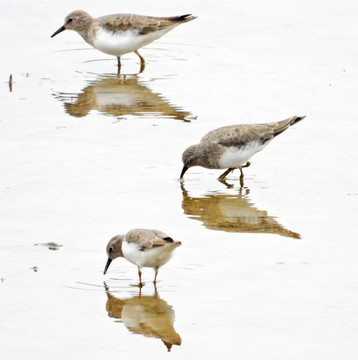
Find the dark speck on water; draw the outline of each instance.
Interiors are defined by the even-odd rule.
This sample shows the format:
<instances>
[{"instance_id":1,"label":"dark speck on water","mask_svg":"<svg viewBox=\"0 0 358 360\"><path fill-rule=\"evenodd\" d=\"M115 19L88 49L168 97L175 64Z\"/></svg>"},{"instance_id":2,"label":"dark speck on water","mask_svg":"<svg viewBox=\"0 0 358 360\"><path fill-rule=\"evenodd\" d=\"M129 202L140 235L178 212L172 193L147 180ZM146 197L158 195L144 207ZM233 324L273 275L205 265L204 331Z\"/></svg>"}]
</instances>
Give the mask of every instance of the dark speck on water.
<instances>
[{"instance_id":1,"label":"dark speck on water","mask_svg":"<svg viewBox=\"0 0 358 360\"><path fill-rule=\"evenodd\" d=\"M50 243L38 243L33 245L36 246L43 246L48 247L48 249L52 250L56 251L54 250L58 250L64 245L60 245L53 242L48 242Z\"/></svg>"}]
</instances>

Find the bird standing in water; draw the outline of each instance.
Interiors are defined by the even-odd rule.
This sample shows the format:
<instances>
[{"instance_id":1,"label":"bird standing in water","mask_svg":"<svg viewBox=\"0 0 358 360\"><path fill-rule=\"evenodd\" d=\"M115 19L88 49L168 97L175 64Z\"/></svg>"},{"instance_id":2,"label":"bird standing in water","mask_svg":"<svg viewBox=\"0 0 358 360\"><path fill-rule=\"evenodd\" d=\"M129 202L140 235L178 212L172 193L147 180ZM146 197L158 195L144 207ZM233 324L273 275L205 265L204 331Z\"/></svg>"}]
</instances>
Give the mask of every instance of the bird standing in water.
<instances>
[{"instance_id":1,"label":"bird standing in water","mask_svg":"<svg viewBox=\"0 0 358 360\"><path fill-rule=\"evenodd\" d=\"M141 60L141 66L140 73L145 69L145 59L139 54L138 49L161 37L175 27L181 24L195 19L196 17L190 14L171 17L158 17L144 16L132 14L115 14L94 18L83 10L76 10L67 15L63 24L56 32L52 34L51 38L65 30L74 30L89 44L98 50L108 54L116 56L118 60L118 73L120 73L121 62L120 57L126 53L135 52Z\"/></svg>"},{"instance_id":2,"label":"bird standing in water","mask_svg":"<svg viewBox=\"0 0 358 360\"><path fill-rule=\"evenodd\" d=\"M175 241L166 234L158 230L144 229L132 229L127 234L114 236L107 245L106 250L108 258L104 271L105 275L112 261L119 257L123 257L138 267L139 282L139 286L143 286L141 278L142 273L141 270L142 267L150 267L155 269L154 285L156 282L159 268L169 261L172 256L172 252L179 246L181 245L181 241Z\"/></svg>"},{"instance_id":3,"label":"bird standing in water","mask_svg":"<svg viewBox=\"0 0 358 360\"><path fill-rule=\"evenodd\" d=\"M224 180L229 173L236 169L240 169L241 174L240 179L241 186L243 186L243 180L244 176L242 168L250 166L249 160L253 155L262 150L278 135L285 131L291 126L304 119L305 116L294 116L283 121L259 124L232 125L215 129L206 134L201 140L199 144L193 145L187 148L183 153L182 160L184 165L180 177L182 179L186 171L191 167L196 166L200 166L211 169L227 169L224 173L220 175L219 180Z\"/></svg>"}]
</instances>

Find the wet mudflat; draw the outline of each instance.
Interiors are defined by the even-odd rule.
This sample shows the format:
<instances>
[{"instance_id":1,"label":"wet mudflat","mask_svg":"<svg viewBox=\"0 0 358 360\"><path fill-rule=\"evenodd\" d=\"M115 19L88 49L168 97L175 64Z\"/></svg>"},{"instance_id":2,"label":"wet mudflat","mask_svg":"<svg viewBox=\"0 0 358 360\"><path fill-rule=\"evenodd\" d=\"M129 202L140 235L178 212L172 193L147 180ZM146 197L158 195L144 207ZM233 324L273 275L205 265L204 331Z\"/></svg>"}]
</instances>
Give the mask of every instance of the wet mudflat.
<instances>
[{"instance_id":1,"label":"wet mudflat","mask_svg":"<svg viewBox=\"0 0 358 360\"><path fill-rule=\"evenodd\" d=\"M0 171L0 259L0 349L5 359L124 358L137 359L233 358L238 359L355 359L358 315L357 254L358 175L357 134L358 53L355 49L357 4L348 0L338 9L334 1L252 2L157 2L153 5L140 0L134 4L91 4L80 2L75 5L97 16L121 11L162 16L193 12L199 19L181 26L141 51L148 64L140 75L138 58L131 54L124 56L121 76L116 75L116 59L91 49L74 32L66 32L53 39L49 38L72 9L71 1L39 3L4 2L0 5L2 61L0 94ZM198 168L188 169L184 183L179 183L182 151L213 128L232 124L280 121L293 115L307 115L306 119L286 131L253 158L245 173L245 186L240 189L239 170L230 175L225 184L216 180L221 171ZM116 260L104 277L102 273L106 261L105 246L112 236L136 227L159 228L183 243L169 263L160 270L156 289L152 283L152 269L144 269L144 288L137 288L137 268L124 260ZM7 83L10 73L14 76L11 92Z\"/></svg>"}]
</instances>

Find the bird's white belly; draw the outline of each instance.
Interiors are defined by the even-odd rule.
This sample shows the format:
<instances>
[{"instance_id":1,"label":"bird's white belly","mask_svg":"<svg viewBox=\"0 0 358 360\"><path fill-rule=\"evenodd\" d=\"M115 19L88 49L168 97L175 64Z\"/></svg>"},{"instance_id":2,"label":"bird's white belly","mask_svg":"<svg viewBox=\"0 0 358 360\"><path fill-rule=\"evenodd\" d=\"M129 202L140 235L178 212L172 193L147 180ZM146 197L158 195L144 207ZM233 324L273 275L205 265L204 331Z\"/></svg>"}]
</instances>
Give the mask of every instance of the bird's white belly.
<instances>
[{"instance_id":1,"label":"bird's white belly","mask_svg":"<svg viewBox=\"0 0 358 360\"><path fill-rule=\"evenodd\" d=\"M96 49L108 54L116 56L121 56L127 53L132 52L148 44L157 39L163 35L168 31L162 30L143 35L138 34L138 31L127 30L127 31L110 32L104 29L99 29L96 34L93 45Z\"/></svg>"},{"instance_id":2,"label":"bird's white belly","mask_svg":"<svg viewBox=\"0 0 358 360\"><path fill-rule=\"evenodd\" d=\"M125 258L132 263L141 267L151 267L153 268L160 267L169 261L172 255L172 250L173 250L171 246L163 246L157 247L147 250L141 251L137 245L135 244L124 241L122 245L122 251Z\"/></svg>"},{"instance_id":3,"label":"bird's white belly","mask_svg":"<svg viewBox=\"0 0 358 360\"><path fill-rule=\"evenodd\" d=\"M255 141L250 143L244 147L239 148L234 146L228 147L221 157L219 161L219 165L221 169L228 168L238 168L246 164L249 159L256 153L262 150L269 142L263 144L259 144L261 143Z\"/></svg>"}]
</instances>

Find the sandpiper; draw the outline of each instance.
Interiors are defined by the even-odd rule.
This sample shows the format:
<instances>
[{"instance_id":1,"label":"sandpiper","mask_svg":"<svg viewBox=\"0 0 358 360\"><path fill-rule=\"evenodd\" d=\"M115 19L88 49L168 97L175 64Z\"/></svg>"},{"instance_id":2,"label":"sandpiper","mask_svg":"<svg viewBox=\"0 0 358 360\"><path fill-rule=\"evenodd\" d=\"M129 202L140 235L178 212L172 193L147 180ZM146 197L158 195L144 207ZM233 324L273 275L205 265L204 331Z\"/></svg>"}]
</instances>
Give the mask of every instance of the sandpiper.
<instances>
[{"instance_id":1,"label":"sandpiper","mask_svg":"<svg viewBox=\"0 0 358 360\"><path fill-rule=\"evenodd\" d=\"M141 67L140 72L144 71L145 63L144 58L139 54L138 49L148 44L164 35L178 25L195 19L196 17L189 14L171 17L158 17L144 16L132 14L115 14L94 18L83 10L76 10L66 16L64 23L51 37L51 38L65 30L73 30L78 32L86 42L98 50L108 54L116 56L118 60L118 73L121 65L120 57L126 53L135 52L141 60Z\"/></svg>"},{"instance_id":2,"label":"sandpiper","mask_svg":"<svg viewBox=\"0 0 358 360\"><path fill-rule=\"evenodd\" d=\"M141 270L142 267L150 267L155 269L154 285L156 281L159 268L170 260L172 253L177 247L181 245L181 241L175 241L166 234L158 230L144 229L134 229L123 235L117 235L112 238L107 245L106 249L108 258L104 271L105 275L112 261L113 260L119 257L123 257L138 267L139 282L139 286L143 286L141 278L142 273Z\"/></svg>"},{"instance_id":3,"label":"sandpiper","mask_svg":"<svg viewBox=\"0 0 358 360\"><path fill-rule=\"evenodd\" d=\"M243 173L242 168L250 166L249 159L255 154L260 151L270 143L272 139L286 130L291 126L304 119L306 116L294 116L282 121L260 124L248 124L227 126L212 130L201 139L200 143L189 147L184 152L182 158L184 165L180 177L182 179L186 171L191 167L196 166L200 166L211 169L227 169L224 173L220 175L219 180L224 180L229 173L236 169L240 169L241 174L240 179L241 186L243 186Z\"/></svg>"}]
</instances>

